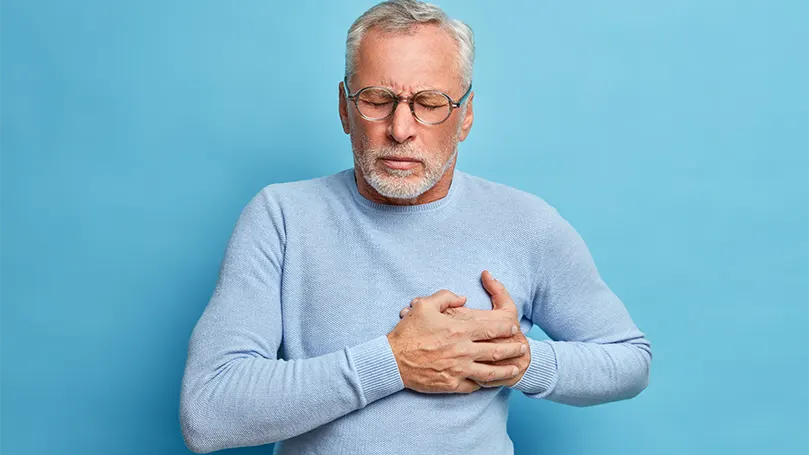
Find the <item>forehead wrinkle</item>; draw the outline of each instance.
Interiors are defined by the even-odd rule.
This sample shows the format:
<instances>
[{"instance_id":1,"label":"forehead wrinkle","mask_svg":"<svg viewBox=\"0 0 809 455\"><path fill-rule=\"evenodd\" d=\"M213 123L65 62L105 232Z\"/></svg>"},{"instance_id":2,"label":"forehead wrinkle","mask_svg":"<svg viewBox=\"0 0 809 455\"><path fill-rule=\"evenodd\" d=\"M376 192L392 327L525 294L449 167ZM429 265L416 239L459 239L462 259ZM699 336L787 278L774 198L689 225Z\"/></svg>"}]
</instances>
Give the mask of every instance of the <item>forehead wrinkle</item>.
<instances>
[{"instance_id":1,"label":"forehead wrinkle","mask_svg":"<svg viewBox=\"0 0 809 455\"><path fill-rule=\"evenodd\" d=\"M446 92L444 89L429 85L421 81L406 86L403 84L398 84L390 78L383 78L380 83L386 87L390 88L400 96L407 95L411 95L417 92L425 90L436 90Z\"/></svg>"},{"instance_id":2,"label":"forehead wrinkle","mask_svg":"<svg viewBox=\"0 0 809 455\"><path fill-rule=\"evenodd\" d=\"M418 91L425 90L437 90L453 96L461 84L460 74L455 74L458 66L454 57L457 46L451 39L447 32L433 25L416 27L408 33L387 33L377 28L371 28L363 38L358 49L356 75L365 73L365 81L359 83L363 86L380 84L401 96L409 96ZM452 73L451 81L447 77L448 73Z\"/></svg>"}]
</instances>

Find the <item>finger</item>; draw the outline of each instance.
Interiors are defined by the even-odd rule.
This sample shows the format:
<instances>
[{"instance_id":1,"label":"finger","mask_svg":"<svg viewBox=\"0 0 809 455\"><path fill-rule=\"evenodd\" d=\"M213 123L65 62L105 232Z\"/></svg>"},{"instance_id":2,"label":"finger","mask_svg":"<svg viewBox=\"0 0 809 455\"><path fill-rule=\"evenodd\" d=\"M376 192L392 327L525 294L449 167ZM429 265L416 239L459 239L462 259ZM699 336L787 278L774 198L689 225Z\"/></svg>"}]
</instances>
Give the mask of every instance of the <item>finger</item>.
<instances>
[{"instance_id":1,"label":"finger","mask_svg":"<svg viewBox=\"0 0 809 455\"><path fill-rule=\"evenodd\" d=\"M493 388L503 386L510 386L511 382L513 382L513 378L510 379L497 381L487 382L476 382L480 387L485 388Z\"/></svg>"},{"instance_id":2,"label":"finger","mask_svg":"<svg viewBox=\"0 0 809 455\"><path fill-rule=\"evenodd\" d=\"M406 307L400 311L400 318L404 318L410 311L410 308L408 307Z\"/></svg>"},{"instance_id":3,"label":"finger","mask_svg":"<svg viewBox=\"0 0 809 455\"><path fill-rule=\"evenodd\" d=\"M436 309L440 312L446 311L449 308L453 308L463 306L466 302L466 296L459 296L447 290L443 290L443 289L427 297L419 297L415 298L411 301L409 306L413 309L422 308L428 305L432 308Z\"/></svg>"},{"instance_id":4,"label":"finger","mask_svg":"<svg viewBox=\"0 0 809 455\"><path fill-rule=\"evenodd\" d=\"M493 388L498 387L502 385L506 384L511 380L503 380L499 381L485 382L480 381L476 381L474 382L482 388Z\"/></svg>"},{"instance_id":5,"label":"finger","mask_svg":"<svg viewBox=\"0 0 809 455\"><path fill-rule=\"evenodd\" d=\"M475 313L480 313L480 316L483 316L482 312L491 313L491 311L487 310L480 310L472 309L461 306L462 307L456 307L448 308L443 314L459 320L470 320L475 318Z\"/></svg>"},{"instance_id":6,"label":"finger","mask_svg":"<svg viewBox=\"0 0 809 455\"><path fill-rule=\"evenodd\" d=\"M502 366L490 365L473 362L472 361L467 368L466 378L479 382L490 382L510 379L516 376L519 371L518 367L512 365Z\"/></svg>"},{"instance_id":7,"label":"finger","mask_svg":"<svg viewBox=\"0 0 809 455\"><path fill-rule=\"evenodd\" d=\"M507 338L516 334L519 329L515 323L506 323L490 321L480 322L469 321L464 323L469 324L467 328L470 338L473 341L487 340L499 338Z\"/></svg>"},{"instance_id":8,"label":"finger","mask_svg":"<svg viewBox=\"0 0 809 455\"><path fill-rule=\"evenodd\" d=\"M503 284L495 279L488 270L484 270L481 276L483 285L484 287L491 297L493 309L516 309L516 307L508 292Z\"/></svg>"},{"instance_id":9,"label":"finger","mask_svg":"<svg viewBox=\"0 0 809 455\"><path fill-rule=\"evenodd\" d=\"M467 299L465 296L459 296L449 291L442 291L434 295L433 300L438 306L439 312L443 312L450 308L455 308L463 306L466 303Z\"/></svg>"},{"instance_id":10,"label":"finger","mask_svg":"<svg viewBox=\"0 0 809 455\"><path fill-rule=\"evenodd\" d=\"M474 361L481 361L492 362L523 356L527 351L527 346L522 343L501 343L479 342L474 343Z\"/></svg>"},{"instance_id":11,"label":"finger","mask_svg":"<svg viewBox=\"0 0 809 455\"><path fill-rule=\"evenodd\" d=\"M470 321L479 324L492 324L501 323L514 324L516 319L513 314L502 312L494 312L490 310L486 310L463 307L456 308L450 308L441 314L451 317L456 320L465 321Z\"/></svg>"},{"instance_id":12,"label":"finger","mask_svg":"<svg viewBox=\"0 0 809 455\"><path fill-rule=\"evenodd\" d=\"M455 391L455 393L470 393L480 389L481 385L475 381L468 379L462 379L461 382Z\"/></svg>"}]
</instances>

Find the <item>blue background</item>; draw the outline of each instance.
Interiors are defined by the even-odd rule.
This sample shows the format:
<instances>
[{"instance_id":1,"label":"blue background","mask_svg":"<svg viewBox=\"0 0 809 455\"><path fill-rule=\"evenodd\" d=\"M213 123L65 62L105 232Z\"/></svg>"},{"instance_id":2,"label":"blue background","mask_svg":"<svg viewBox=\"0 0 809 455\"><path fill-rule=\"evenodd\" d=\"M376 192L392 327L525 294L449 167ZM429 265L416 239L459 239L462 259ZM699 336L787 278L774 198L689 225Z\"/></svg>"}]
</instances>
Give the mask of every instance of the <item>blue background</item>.
<instances>
[{"instance_id":1,"label":"blue background","mask_svg":"<svg viewBox=\"0 0 809 455\"><path fill-rule=\"evenodd\" d=\"M808 233L807 5L802 1L456 2L439 3L474 28L477 40L475 123L469 139L461 145L458 169L538 194L557 207L585 239L604 278L651 341L654 355L650 386L634 400L580 409L514 395L508 428L519 454L805 454L809 448ZM311 2L294 6L266 1L2 1L2 150L2 454L186 454L178 421L179 392L188 339L213 290L227 239L244 204L266 184L327 175L352 166L349 142L339 125L337 103L347 27L373 2ZM268 445L232 453L271 453Z\"/></svg>"}]
</instances>

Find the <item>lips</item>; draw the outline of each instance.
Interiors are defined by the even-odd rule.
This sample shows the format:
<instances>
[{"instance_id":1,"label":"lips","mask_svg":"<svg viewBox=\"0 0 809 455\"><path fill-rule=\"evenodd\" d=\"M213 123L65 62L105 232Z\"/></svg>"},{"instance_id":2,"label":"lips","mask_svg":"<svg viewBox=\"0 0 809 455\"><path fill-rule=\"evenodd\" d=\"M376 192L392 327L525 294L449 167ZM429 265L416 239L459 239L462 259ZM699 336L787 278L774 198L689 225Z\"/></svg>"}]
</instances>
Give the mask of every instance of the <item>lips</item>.
<instances>
[{"instance_id":1,"label":"lips","mask_svg":"<svg viewBox=\"0 0 809 455\"><path fill-rule=\"evenodd\" d=\"M410 158L403 158L398 157L394 158L381 158L384 165L391 169L405 170L409 170L415 168L421 161Z\"/></svg>"},{"instance_id":2,"label":"lips","mask_svg":"<svg viewBox=\"0 0 809 455\"><path fill-rule=\"evenodd\" d=\"M381 159L389 161L397 161L416 162L420 162L420 160L414 158L400 157L382 157Z\"/></svg>"}]
</instances>

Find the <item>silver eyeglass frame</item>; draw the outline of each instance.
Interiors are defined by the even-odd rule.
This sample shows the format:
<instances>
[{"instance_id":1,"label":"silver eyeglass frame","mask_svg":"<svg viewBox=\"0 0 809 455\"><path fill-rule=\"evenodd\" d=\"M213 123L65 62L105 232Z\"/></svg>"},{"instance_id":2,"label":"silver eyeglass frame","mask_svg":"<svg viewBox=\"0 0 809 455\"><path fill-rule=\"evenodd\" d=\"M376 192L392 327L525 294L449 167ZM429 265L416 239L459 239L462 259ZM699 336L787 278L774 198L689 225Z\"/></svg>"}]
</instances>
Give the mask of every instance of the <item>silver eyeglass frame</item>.
<instances>
[{"instance_id":1,"label":"silver eyeglass frame","mask_svg":"<svg viewBox=\"0 0 809 455\"><path fill-rule=\"evenodd\" d=\"M438 90L423 90L415 93L409 97L401 97L387 87L377 86L371 86L365 87L352 94L349 92L347 77L343 78L345 96L355 104L355 108L362 118L372 121L379 121L387 119L393 115L401 101L406 101L410 108L411 113L418 122L427 125L437 125L446 121L451 115L453 110L460 107L466 100L471 93L472 85L471 83L464 95L456 102L447 94ZM438 122L427 122L419 118L415 111L413 99L415 99L420 93L430 92L439 94L443 96L448 100L450 108L446 117L442 120ZM358 99L360 94L364 91L369 89L380 89L389 93L393 100L393 106L390 112L387 116L379 118L369 117L362 113L358 105Z\"/></svg>"}]
</instances>

